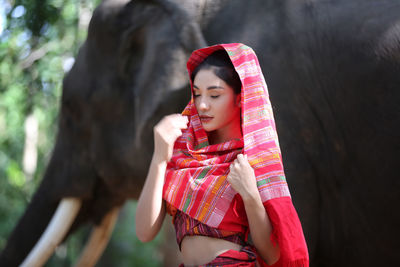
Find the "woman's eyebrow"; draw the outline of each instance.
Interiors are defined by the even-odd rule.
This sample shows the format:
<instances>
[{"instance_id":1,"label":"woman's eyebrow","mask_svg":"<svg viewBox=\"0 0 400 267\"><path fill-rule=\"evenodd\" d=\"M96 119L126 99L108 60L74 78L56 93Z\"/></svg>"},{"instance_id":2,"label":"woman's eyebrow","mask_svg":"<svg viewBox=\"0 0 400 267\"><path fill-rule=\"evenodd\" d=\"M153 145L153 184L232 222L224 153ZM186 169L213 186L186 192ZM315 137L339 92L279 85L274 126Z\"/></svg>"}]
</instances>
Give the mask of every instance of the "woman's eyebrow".
<instances>
[{"instance_id":1,"label":"woman's eyebrow","mask_svg":"<svg viewBox=\"0 0 400 267\"><path fill-rule=\"evenodd\" d=\"M219 89L226 89L224 87L220 86L210 86L206 89L208 90ZM198 89L199 91L199 88L195 85L193 85L194 89Z\"/></svg>"}]
</instances>

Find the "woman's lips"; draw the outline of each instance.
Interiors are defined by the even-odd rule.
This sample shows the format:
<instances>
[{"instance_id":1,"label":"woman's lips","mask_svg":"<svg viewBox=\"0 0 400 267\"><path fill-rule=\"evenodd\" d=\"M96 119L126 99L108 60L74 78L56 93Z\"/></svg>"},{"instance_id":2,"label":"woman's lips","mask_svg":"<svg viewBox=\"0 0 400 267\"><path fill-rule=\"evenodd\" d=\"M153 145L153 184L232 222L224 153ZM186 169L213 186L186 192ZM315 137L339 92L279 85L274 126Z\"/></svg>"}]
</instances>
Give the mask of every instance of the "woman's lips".
<instances>
[{"instance_id":1,"label":"woman's lips","mask_svg":"<svg viewBox=\"0 0 400 267\"><path fill-rule=\"evenodd\" d=\"M206 116L200 116L201 122L208 122L212 120L213 118L214 117Z\"/></svg>"}]
</instances>

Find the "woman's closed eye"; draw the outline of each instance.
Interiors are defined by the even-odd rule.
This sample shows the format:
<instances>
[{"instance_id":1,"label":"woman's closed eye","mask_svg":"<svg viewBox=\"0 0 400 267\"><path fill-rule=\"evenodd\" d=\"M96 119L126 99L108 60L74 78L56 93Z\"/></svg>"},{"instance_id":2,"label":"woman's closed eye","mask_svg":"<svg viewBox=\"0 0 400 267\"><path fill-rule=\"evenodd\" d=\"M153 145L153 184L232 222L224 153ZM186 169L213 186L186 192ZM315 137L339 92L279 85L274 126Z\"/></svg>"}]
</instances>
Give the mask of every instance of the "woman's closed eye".
<instances>
[{"instance_id":1,"label":"woman's closed eye","mask_svg":"<svg viewBox=\"0 0 400 267\"><path fill-rule=\"evenodd\" d=\"M211 95L211 98L217 98L221 95ZM193 97L195 98L201 96L200 94L196 94L198 95L194 94Z\"/></svg>"}]
</instances>

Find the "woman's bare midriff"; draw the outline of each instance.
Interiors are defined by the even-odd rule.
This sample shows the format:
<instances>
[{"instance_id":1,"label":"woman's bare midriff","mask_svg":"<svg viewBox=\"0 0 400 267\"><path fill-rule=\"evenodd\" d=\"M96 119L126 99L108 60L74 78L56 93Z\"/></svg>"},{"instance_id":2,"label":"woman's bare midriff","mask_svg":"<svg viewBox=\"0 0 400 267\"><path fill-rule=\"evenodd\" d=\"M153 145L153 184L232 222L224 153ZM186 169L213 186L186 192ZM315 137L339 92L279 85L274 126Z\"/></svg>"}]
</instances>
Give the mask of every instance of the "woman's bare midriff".
<instances>
[{"instance_id":1,"label":"woman's bare midriff","mask_svg":"<svg viewBox=\"0 0 400 267\"><path fill-rule=\"evenodd\" d=\"M187 236L182 240L181 247L182 258L185 266L195 266L208 263L215 259L219 255L231 249L235 250L240 251L241 245L222 239L204 236Z\"/></svg>"}]
</instances>

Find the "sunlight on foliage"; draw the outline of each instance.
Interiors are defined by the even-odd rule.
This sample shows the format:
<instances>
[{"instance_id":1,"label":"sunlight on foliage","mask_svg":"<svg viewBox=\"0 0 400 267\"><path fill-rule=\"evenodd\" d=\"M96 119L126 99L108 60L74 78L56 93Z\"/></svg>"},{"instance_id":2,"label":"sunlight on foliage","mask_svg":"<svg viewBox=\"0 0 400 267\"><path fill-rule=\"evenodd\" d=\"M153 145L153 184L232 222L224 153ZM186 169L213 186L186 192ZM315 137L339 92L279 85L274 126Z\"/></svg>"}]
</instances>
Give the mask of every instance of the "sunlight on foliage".
<instances>
[{"instance_id":1,"label":"sunlight on foliage","mask_svg":"<svg viewBox=\"0 0 400 267\"><path fill-rule=\"evenodd\" d=\"M8 166L6 173L9 181L10 185L20 188L24 186L25 182L24 175L18 164L14 161L12 161Z\"/></svg>"},{"instance_id":2,"label":"sunlight on foliage","mask_svg":"<svg viewBox=\"0 0 400 267\"><path fill-rule=\"evenodd\" d=\"M78 1L68 0L45 0L41 1L21 0L0 0L0 251L5 247L8 237L42 179L53 148L56 135L63 77L70 68L87 34L87 21L83 21L101 1L97 0ZM144 246L138 241L134 233L134 204L130 203L124 209L119 219L115 232L104 256L98 266L160 266L161 257L155 249L161 238ZM71 266L79 255L90 230L88 226L81 228L64 243L58 247L56 252L46 266ZM22 162L25 144L25 120L32 114L38 122L39 130L37 144L37 166L32 179L26 179Z\"/></svg>"}]
</instances>

